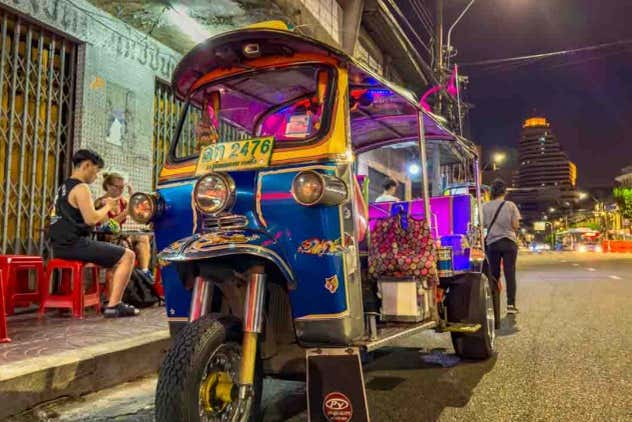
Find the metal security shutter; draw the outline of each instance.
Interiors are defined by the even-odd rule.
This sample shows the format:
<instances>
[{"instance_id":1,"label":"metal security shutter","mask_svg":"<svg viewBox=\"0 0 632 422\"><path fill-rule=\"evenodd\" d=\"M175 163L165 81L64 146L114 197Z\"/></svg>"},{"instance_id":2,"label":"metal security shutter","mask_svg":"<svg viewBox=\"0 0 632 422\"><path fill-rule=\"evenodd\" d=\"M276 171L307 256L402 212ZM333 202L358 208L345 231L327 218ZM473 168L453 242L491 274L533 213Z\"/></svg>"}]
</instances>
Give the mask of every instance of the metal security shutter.
<instances>
[{"instance_id":1,"label":"metal security shutter","mask_svg":"<svg viewBox=\"0 0 632 422\"><path fill-rule=\"evenodd\" d=\"M153 168L153 183L154 189L157 185L160 171L169 153L171 143L174 138L184 103L176 98L169 84L160 80L156 80L154 100L154 119L153 142L154 151ZM186 156L193 152L194 144L193 129L199 118L200 114L198 109L193 113L188 113L187 119L183 128L184 141L179 144L179 156Z\"/></svg>"},{"instance_id":2,"label":"metal security shutter","mask_svg":"<svg viewBox=\"0 0 632 422\"><path fill-rule=\"evenodd\" d=\"M72 131L76 62L76 43L0 8L0 215L0 228L2 236L0 250L3 254L14 253L42 254L46 252L43 231L47 222L47 216L59 181L68 174L72 147Z\"/></svg>"}]
</instances>

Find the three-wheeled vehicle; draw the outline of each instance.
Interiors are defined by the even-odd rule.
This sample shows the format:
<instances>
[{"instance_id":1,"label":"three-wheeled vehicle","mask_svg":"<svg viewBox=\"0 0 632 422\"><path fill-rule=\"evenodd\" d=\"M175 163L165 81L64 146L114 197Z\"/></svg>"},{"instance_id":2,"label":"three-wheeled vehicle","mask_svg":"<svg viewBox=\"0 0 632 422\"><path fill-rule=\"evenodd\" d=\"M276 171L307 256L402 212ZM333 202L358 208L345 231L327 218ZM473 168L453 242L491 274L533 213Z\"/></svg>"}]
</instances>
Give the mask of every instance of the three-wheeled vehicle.
<instances>
[{"instance_id":1,"label":"three-wheeled vehicle","mask_svg":"<svg viewBox=\"0 0 632 422\"><path fill-rule=\"evenodd\" d=\"M276 23L221 34L198 45L181 60L173 75L172 88L185 104L156 193L137 193L130 199L130 213L137 221L154 225L166 295L166 308L174 340L160 372L156 398L157 421L250 420L258 416L263 376L304 377L307 370L310 416L322 411L322 420L349 420L352 396L336 383L349 382L342 366L337 373L313 375L309 356L353 357L359 368L357 379L363 381L359 356L426 329L450 331L456 353L465 358L486 359L494 352L495 313L492 286L482 271L484 258L480 217L480 188L477 152L473 144L451 133L420 107L413 95L376 76L339 50L296 34ZM388 178L398 181L398 202L375 202ZM475 192L444 196L447 185L474 182ZM355 406L354 420L364 420ZM362 383L359 397L366 401Z\"/></svg>"}]
</instances>

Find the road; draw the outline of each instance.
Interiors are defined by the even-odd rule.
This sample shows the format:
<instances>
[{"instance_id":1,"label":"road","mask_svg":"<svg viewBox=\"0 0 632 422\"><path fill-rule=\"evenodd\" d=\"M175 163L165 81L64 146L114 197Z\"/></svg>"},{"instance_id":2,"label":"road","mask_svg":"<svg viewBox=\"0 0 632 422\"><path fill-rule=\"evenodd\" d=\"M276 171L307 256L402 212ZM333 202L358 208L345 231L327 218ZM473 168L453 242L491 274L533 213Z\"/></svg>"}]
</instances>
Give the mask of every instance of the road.
<instances>
[{"instance_id":1,"label":"road","mask_svg":"<svg viewBox=\"0 0 632 422\"><path fill-rule=\"evenodd\" d=\"M444 334L429 333L401 342L398 347L380 351L364 371L372 421L542 421L632 420L632 255L548 253L541 255L520 255L518 302L520 314L503 322L503 328L497 333L499 355L485 362L461 362L455 366L445 368L423 361L431 348L444 348L447 354L452 352L449 337ZM48 416L61 421L93 420L152 421L154 377L85 397L83 401L60 404L47 409ZM268 421L281 420L306 421L303 384L290 382L266 381L264 404Z\"/></svg>"}]
</instances>

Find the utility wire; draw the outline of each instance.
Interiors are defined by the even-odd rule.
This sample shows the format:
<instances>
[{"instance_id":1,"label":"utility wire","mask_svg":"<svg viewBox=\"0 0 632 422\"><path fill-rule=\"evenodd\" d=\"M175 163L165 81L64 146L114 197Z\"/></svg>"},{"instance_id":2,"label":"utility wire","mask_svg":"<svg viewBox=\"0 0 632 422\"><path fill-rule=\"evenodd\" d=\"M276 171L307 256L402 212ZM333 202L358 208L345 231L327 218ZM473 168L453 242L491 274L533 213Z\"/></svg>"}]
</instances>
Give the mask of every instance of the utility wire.
<instances>
[{"instance_id":1,"label":"utility wire","mask_svg":"<svg viewBox=\"0 0 632 422\"><path fill-rule=\"evenodd\" d=\"M579 65L594 61L603 60L609 57L628 53L632 53L632 47L628 47L617 51L605 52L598 55L568 62L543 64L543 66L537 70L544 70L544 71ZM526 61L500 64L489 68L481 69L476 70L480 72L483 72L487 75L492 75L500 73L504 73L518 71L525 67L538 64L547 58L536 58Z\"/></svg>"},{"instance_id":2,"label":"utility wire","mask_svg":"<svg viewBox=\"0 0 632 422\"><path fill-rule=\"evenodd\" d=\"M582 64L594 61L601 60L605 59L605 58L621 54L632 53L632 48L626 48L621 50L602 54L598 56L575 61L572 62L562 63L550 66L549 69L555 69L569 66L573 66Z\"/></svg>"},{"instance_id":3,"label":"utility wire","mask_svg":"<svg viewBox=\"0 0 632 422\"><path fill-rule=\"evenodd\" d=\"M420 11L420 6L416 0L410 0L409 4L410 4L411 8L420 21L421 21L422 25L429 35L432 37L434 36L434 29L432 21L428 20L421 10Z\"/></svg>"},{"instance_id":4,"label":"utility wire","mask_svg":"<svg viewBox=\"0 0 632 422\"><path fill-rule=\"evenodd\" d=\"M619 46L632 44L632 39L628 39L624 40L620 40L615 42L607 43L573 49L538 54L508 58L484 60L472 62L460 63L460 66L482 66L491 65L514 62L526 60L545 58L554 57L588 51L594 51Z\"/></svg>"},{"instance_id":5,"label":"utility wire","mask_svg":"<svg viewBox=\"0 0 632 422\"><path fill-rule=\"evenodd\" d=\"M407 26L414 36L418 41L426 50L431 55L431 50L421 38L417 32L411 24L406 16L402 12L397 5L393 0L385 0Z\"/></svg>"},{"instance_id":6,"label":"utility wire","mask_svg":"<svg viewBox=\"0 0 632 422\"><path fill-rule=\"evenodd\" d=\"M416 9L412 8L413 13L414 13L421 24L421 25L427 34L431 37L435 34L434 33L432 26L429 25Z\"/></svg>"},{"instance_id":7,"label":"utility wire","mask_svg":"<svg viewBox=\"0 0 632 422\"><path fill-rule=\"evenodd\" d=\"M422 13L425 17L428 23L432 26L432 25L434 21L427 7L423 2L423 0L418 0L420 1L414 0L410 0L418 6L418 8Z\"/></svg>"}]
</instances>

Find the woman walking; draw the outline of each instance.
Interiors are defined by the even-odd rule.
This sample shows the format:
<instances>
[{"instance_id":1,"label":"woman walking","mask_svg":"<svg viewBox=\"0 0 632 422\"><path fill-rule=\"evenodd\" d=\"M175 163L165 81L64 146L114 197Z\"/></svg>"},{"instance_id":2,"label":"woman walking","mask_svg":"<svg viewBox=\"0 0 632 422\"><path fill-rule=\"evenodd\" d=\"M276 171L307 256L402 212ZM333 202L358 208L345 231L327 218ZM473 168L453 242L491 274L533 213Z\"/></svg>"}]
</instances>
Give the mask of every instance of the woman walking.
<instances>
[{"instance_id":1,"label":"woman walking","mask_svg":"<svg viewBox=\"0 0 632 422\"><path fill-rule=\"evenodd\" d=\"M519 228L521 216L517 207L513 202L505 200L507 189L505 182L497 178L491 185L491 192L492 200L483 205L484 226L488 231L485 239L486 247L486 252L490 267L491 273L497 281L500 276L501 259L507 288L507 312L514 314L518 312L516 305L516 265L518 249L516 232Z\"/></svg>"}]
</instances>

